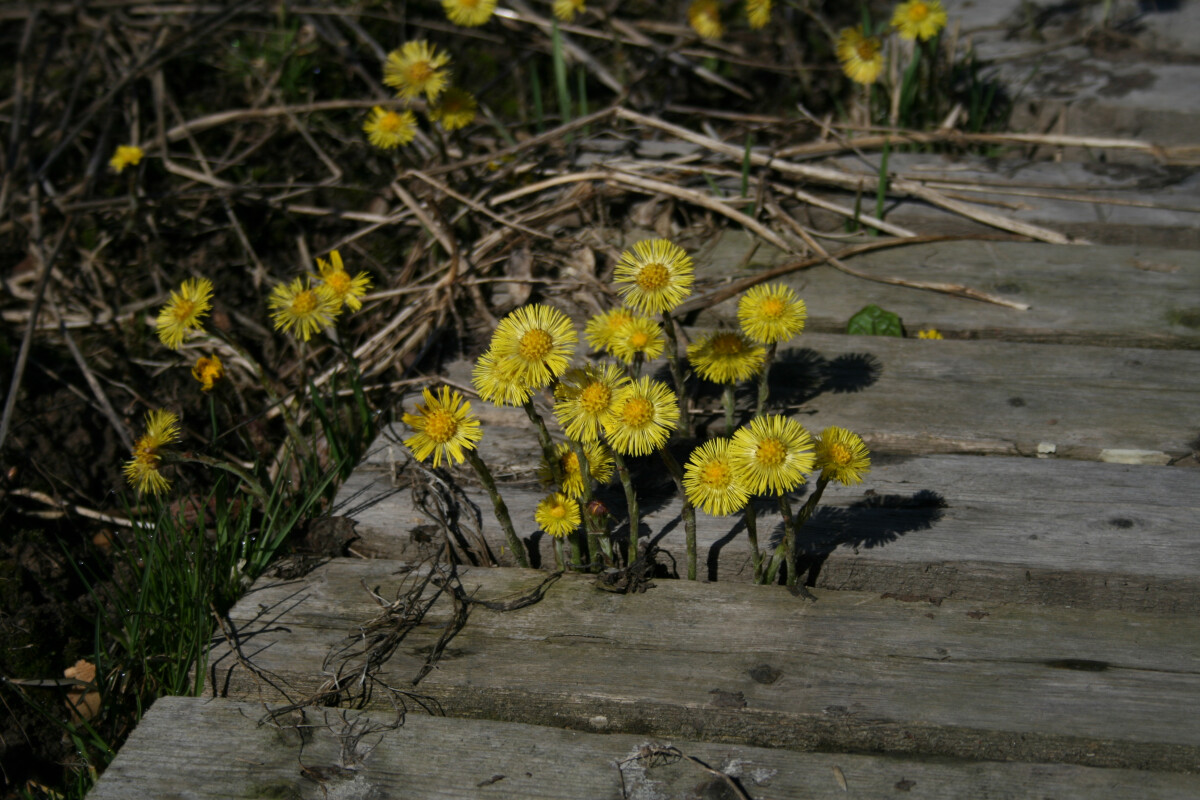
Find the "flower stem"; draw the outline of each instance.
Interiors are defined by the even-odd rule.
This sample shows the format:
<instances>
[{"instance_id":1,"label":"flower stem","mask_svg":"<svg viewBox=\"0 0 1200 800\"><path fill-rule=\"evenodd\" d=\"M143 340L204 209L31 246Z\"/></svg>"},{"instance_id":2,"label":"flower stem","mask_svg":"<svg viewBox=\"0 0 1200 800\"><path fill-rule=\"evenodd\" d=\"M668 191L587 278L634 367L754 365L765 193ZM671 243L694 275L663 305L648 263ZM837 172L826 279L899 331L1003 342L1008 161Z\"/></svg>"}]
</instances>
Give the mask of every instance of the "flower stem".
<instances>
[{"instance_id":1,"label":"flower stem","mask_svg":"<svg viewBox=\"0 0 1200 800\"><path fill-rule=\"evenodd\" d=\"M623 456L614 448L613 455L618 475L624 489L627 503L629 526L629 539L627 563L632 564L638 558L638 542L640 519L637 495L626 463Z\"/></svg>"},{"instance_id":2,"label":"flower stem","mask_svg":"<svg viewBox=\"0 0 1200 800\"><path fill-rule=\"evenodd\" d=\"M662 447L659 451L664 462L673 479L680 494L682 502L681 515L684 522L686 542L687 568L687 580L696 580L697 571L696 524L694 507L687 495L683 482L683 471L678 462L666 447Z\"/></svg>"},{"instance_id":3,"label":"flower stem","mask_svg":"<svg viewBox=\"0 0 1200 800\"><path fill-rule=\"evenodd\" d=\"M776 548L769 564L765 583L770 586L775 584L780 566L786 559L789 564L789 577L793 569L790 558L793 553L795 532L794 523L790 502L785 492L778 497L778 502L783 522L784 534L783 539Z\"/></svg>"},{"instance_id":4,"label":"flower stem","mask_svg":"<svg viewBox=\"0 0 1200 800\"><path fill-rule=\"evenodd\" d=\"M667 311L663 311L662 315L664 332L668 341L666 352L670 369L678 397L680 409L680 426L686 437L690 438L694 435L690 413L686 382L679 350L679 344L675 328L675 321Z\"/></svg>"},{"instance_id":5,"label":"flower stem","mask_svg":"<svg viewBox=\"0 0 1200 800\"><path fill-rule=\"evenodd\" d=\"M601 538L607 535L602 522L591 510L593 495L592 478L589 464L582 443L571 439L570 446L575 454L581 472L582 484L582 512L587 538L589 563L594 571L598 571L600 560L599 555L601 547L600 542Z\"/></svg>"},{"instance_id":6,"label":"flower stem","mask_svg":"<svg viewBox=\"0 0 1200 800\"><path fill-rule=\"evenodd\" d=\"M555 455L555 449L544 421L534 406L532 397L522 405L529 419L534 424L545 459L549 465L554 482L561 488L563 484L563 477L560 464Z\"/></svg>"},{"instance_id":7,"label":"flower stem","mask_svg":"<svg viewBox=\"0 0 1200 800\"><path fill-rule=\"evenodd\" d=\"M174 461L200 463L210 467L228 472L235 476L246 484L247 488L263 505L264 510L270 503L269 497L261 483L248 472L232 462L193 452L184 453L172 452L164 452L165 460Z\"/></svg>"},{"instance_id":8,"label":"flower stem","mask_svg":"<svg viewBox=\"0 0 1200 800\"><path fill-rule=\"evenodd\" d=\"M734 384L730 383L724 385L723 399L725 414L726 427L724 435L727 437L732 436L734 430L735 408L735 397Z\"/></svg>"},{"instance_id":9,"label":"flower stem","mask_svg":"<svg viewBox=\"0 0 1200 800\"><path fill-rule=\"evenodd\" d=\"M754 581L757 585L762 583L762 554L758 544L756 512L753 505L752 497L744 509L744 516L751 552Z\"/></svg>"},{"instance_id":10,"label":"flower stem","mask_svg":"<svg viewBox=\"0 0 1200 800\"><path fill-rule=\"evenodd\" d=\"M504 530L507 543L520 567L528 567L529 563L524 546L516 534L506 505L497 488L494 480L487 466L473 449L465 449L464 452L492 501L495 515Z\"/></svg>"},{"instance_id":11,"label":"flower stem","mask_svg":"<svg viewBox=\"0 0 1200 800\"><path fill-rule=\"evenodd\" d=\"M776 352L777 344L771 343L765 356L759 380L758 395L755 413L756 418L763 415L769 393L768 376Z\"/></svg>"}]
</instances>

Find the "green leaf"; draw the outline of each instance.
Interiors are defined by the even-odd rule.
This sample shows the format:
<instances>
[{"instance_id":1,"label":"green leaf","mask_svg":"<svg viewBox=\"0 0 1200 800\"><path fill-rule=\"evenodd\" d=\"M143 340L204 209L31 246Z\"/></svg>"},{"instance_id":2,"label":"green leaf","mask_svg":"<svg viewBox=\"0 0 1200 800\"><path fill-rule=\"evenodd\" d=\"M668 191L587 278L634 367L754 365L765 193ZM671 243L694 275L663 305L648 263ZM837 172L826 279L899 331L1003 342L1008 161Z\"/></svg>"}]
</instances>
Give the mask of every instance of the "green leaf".
<instances>
[{"instance_id":1,"label":"green leaf","mask_svg":"<svg viewBox=\"0 0 1200 800\"><path fill-rule=\"evenodd\" d=\"M876 305L872 304L865 307L851 317L847 326L847 333L854 335L877 335L899 337L903 337L903 328L900 318L896 313L885 310Z\"/></svg>"}]
</instances>

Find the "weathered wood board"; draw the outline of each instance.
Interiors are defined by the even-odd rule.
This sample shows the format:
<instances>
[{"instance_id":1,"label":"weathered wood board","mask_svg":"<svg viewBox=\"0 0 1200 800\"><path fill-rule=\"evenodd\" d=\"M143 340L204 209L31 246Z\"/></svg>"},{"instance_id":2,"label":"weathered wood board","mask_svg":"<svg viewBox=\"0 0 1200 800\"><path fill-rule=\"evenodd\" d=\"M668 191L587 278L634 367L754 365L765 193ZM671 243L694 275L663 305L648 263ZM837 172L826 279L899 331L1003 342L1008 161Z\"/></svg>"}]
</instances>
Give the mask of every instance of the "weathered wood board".
<instances>
[{"instance_id":1,"label":"weathered wood board","mask_svg":"<svg viewBox=\"0 0 1200 800\"><path fill-rule=\"evenodd\" d=\"M872 276L917 282L963 285L1009 301L1029 304L1024 312L994 304L860 279L824 265L787 275L771 282L787 282L805 299L809 314L808 332L844 333L849 318L869 303L899 314L911 337L920 329L934 327L948 337L1124 347L1199 348L1200 344L1200 262L1195 251L1151 247L1073 246L997 241L947 241L893 248L860 255L846 261L849 267ZM761 273L792 259L768 244L758 248L747 265L738 269L752 245L744 233L727 232L707 250L697 254L697 298L729 281ZM697 320L698 325L737 324L736 298L718 305Z\"/></svg>"},{"instance_id":2,"label":"weathered wood board","mask_svg":"<svg viewBox=\"0 0 1200 800\"><path fill-rule=\"evenodd\" d=\"M730 777L748 797L805 800L903 796L942 800L985 797L1012 800L1137 798L1141 800L1183 800L1200 795L1200 777L1182 774L1082 767L1073 765L905 760L858 755L808 753L627 735L600 735L531 725L408 714L399 728L394 715L308 708L275 725L258 725L263 706L224 700L168 697L157 700L88 797L95 799L261 797L319 800L344 797L425 800L472 797L520 800L689 800L734 797L725 778L662 749L668 747ZM638 758L646 746L664 755Z\"/></svg>"},{"instance_id":3,"label":"weathered wood board","mask_svg":"<svg viewBox=\"0 0 1200 800\"><path fill-rule=\"evenodd\" d=\"M549 587L540 601L505 613L472 604L464 625L426 678L412 685L452 617L446 594L379 667L375 679L438 703L446 714L570 728L795 749L1030 761L1187 772L1200 770L1200 718L1194 712L1200 687L1200 624L1193 615L1163 616L971 602L909 602L868 593L821 592L816 602L801 600L782 588L663 580L644 594L618 595L597 590L589 578L566 575ZM380 610L369 589L394 598L402 580L398 561L330 561L301 582L259 582L231 613L245 657L297 697L314 692L337 668L323 663L330 650L363 640L360 628ZM510 601L545 582L546 572L506 569L468 569L461 576L463 591L477 600ZM210 686L237 699L278 703L282 697L218 646L209 669ZM391 707L381 687L370 702Z\"/></svg>"},{"instance_id":4,"label":"weathered wood board","mask_svg":"<svg viewBox=\"0 0 1200 800\"><path fill-rule=\"evenodd\" d=\"M1163 613L1200 612L1200 470L997 457L932 456L907 458L879 458L861 487L829 486L817 514L800 534L806 577L817 586L931 597L1058 604ZM355 552L372 557L419 560L432 554L442 539L429 533L430 519L413 506L411 487L394 484L390 459L405 460L403 445L390 443L404 434L393 427L385 433L338 495L333 513L350 516L357 522ZM519 535L542 565L554 563L549 538L536 531L532 512L544 495L528 468L534 459L530 434L506 427L480 444L484 459L518 478L501 487ZM750 581L748 541L740 518L713 517L697 513L698 571L702 580ZM644 496L642 534L682 563L685 551L677 497L658 482L655 494ZM501 555L503 539L489 502L468 470L454 472L477 508L492 554ZM778 516L771 503L760 507L760 537L777 534ZM623 494L611 486L601 497L613 508L616 519L624 521ZM627 542L627 527L616 528L616 539ZM647 458L644 472L651 475L656 463ZM525 464L523 474L511 466Z\"/></svg>"}]
</instances>

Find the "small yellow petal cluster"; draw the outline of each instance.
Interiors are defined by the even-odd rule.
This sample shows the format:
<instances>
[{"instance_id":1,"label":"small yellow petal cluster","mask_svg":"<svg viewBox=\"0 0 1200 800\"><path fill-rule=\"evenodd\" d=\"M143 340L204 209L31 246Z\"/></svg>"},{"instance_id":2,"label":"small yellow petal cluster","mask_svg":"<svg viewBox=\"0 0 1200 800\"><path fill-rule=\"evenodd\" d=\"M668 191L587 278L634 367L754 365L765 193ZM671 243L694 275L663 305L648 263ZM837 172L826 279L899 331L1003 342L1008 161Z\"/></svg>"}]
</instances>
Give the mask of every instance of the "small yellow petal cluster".
<instances>
[{"instance_id":1,"label":"small yellow petal cluster","mask_svg":"<svg viewBox=\"0 0 1200 800\"><path fill-rule=\"evenodd\" d=\"M564 22L572 22L577 14L585 11L586 0L554 0L552 7L552 11L555 17Z\"/></svg>"},{"instance_id":2,"label":"small yellow petal cluster","mask_svg":"<svg viewBox=\"0 0 1200 800\"><path fill-rule=\"evenodd\" d=\"M607 349L620 361L632 365L639 357L644 361L650 361L662 354L665 346L665 338L662 327L650 317L635 312L628 320L615 331Z\"/></svg>"},{"instance_id":3,"label":"small yellow petal cluster","mask_svg":"<svg viewBox=\"0 0 1200 800\"><path fill-rule=\"evenodd\" d=\"M939 0L907 0L896 7L891 22L892 27L896 29L901 39L926 41L936 36L947 24L947 14Z\"/></svg>"},{"instance_id":4,"label":"small yellow petal cluster","mask_svg":"<svg viewBox=\"0 0 1200 800\"><path fill-rule=\"evenodd\" d=\"M455 24L466 27L476 27L484 24L491 18L496 6L496 0L442 0L443 6L449 20Z\"/></svg>"},{"instance_id":5,"label":"small yellow petal cluster","mask_svg":"<svg viewBox=\"0 0 1200 800\"><path fill-rule=\"evenodd\" d=\"M337 302L339 310L346 305L354 312L362 308L361 299L372 286L368 273L360 271L353 279L346 270L338 250L332 250L328 262L318 257L317 262L319 275L310 276L319 282Z\"/></svg>"},{"instance_id":6,"label":"small yellow petal cluster","mask_svg":"<svg viewBox=\"0 0 1200 800\"><path fill-rule=\"evenodd\" d=\"M861 84L871 84L877 81L883 69L883 43L878 37L865 35L861 25L854 28L845 28L839 34L836 46L837 55L845 74L852 80Z\"/></svg>"},{"instance_id":7,"label":"small yellow petal cluster","mask_svg":"<svg viewBox=\"0 0 1200 800\"><path fill-rule=\"evenodd\" d=\"M931 327L930 329L925 329L917 331L917 338L922 339L941 340L944 338L940 331Z\"/></svg>"},{"instance_id":8,"label":"small yellow petal cluster","mask_svg":"<svg viewBox=\"0 0 1200 800\"><path fill-rule=\"evenodd\" d=\"M412 111L406 109L401 111L387 110L375 105L362 127L372 145L384 150L389 150L412 142L416 133L416 118Z\"/></svg>"},{"instance_id":9,"label":"small yellow petal cluster","mask_svg":"<svg viewBox=\"0 0 1200 800\"><path fill-rule=\"evenodd\" d=\"M145 433L137 440L130 460L125 463L123 471L129 484L140 494L156 495L167 490L170 485L166 478L158 471L161 460L160 449L179 439L179 417L173 412L159 409L147 412Z\"/></svg>"},{"instance_id":10,"label":"small yellow petal cluster","mask_svg":"<svg viewBox=\"0 0 1200 800\"><path fill-rule=\"evenodd\" d=\"M753 29L760 29L766 26L770 19L772 4L771 0L746 0L746 10L749 27Z\"/></svg>"},{"instance_id":11,"label":"small yellow petal cluster","mask_svg":"<svg viewBox=\"0 0 1200 800\"><path fill-rule=\"evenodd\" d=\"M689 6L687 12L689 23L699 36L706 39L719 39L723 34L725 29L721 20L719 0L693 0Z\"/></svg>"},{"instance_id":12,"label":"small yellow petal cluster","mask_svg":"<svg viewBox=\"0 0 1200 800\"><path fill-rule=\"evenodd\" d=\"M434 102L446 87L450 77L449 70L445 68L450 59L448 54L438 52L436 48L423 39L406 42L399 50L389 53L384 68L384 83L396 89L399 97L410 100L424 94L430 102Z\"/></svg>"},{"instance_id":13,"label":"small yellow petal cluster","mask_svg":"<svg viewBox=\"0 0 1200 800\"><path fill-rule=\"evenodd\" d=\"M520 379L518 370L500 359L490 350L480 356L473 370L472 383L480 397L484 400L498 406L522 406L529 400L535 388Z\"/></svg>"},{"instance_id":14,"label":"small yellow petal cluster","mask_svg":"<svg viewBox=\"0 0 1200 800\"><path fill-rule=\"evenodd\" d=\"M212 390L216 382L223 378L224 374L223 364L215 353L210 357L199 356L192 369L192 375L201 385L202 391L207 392Z\"/></svg>"},{"instance_id":15,"label":"small yellow petal cluster","mask_svg":"<svg viewBox=\"0 0 1200 800\"><path fill-rule=\"evenodd\" d=\"M634 312L624 307L619 307L596 315L590 318L585 327L585 337L590 347L598 351L609 351L611 343L620 329L634 318Z\"/></svg>"},{"instance_id":16,"label":"small yellow petal cluster","mask_svg":"<svg viewBox=\"0 0 1200 800\"><path fill-rule=\"evenodd\" d=\"M869 452L861 438L856 434L843 428L832 426L824 429L817 439L815 453L815 466L822 471L822 477L828 480L835 480L846 486L856 485L862 482L862 478L870 469Z\"/></svg>"},{"instance_id":17,"label":"small yellow petal cluster","mask_svg":"<svg viewBox=\"0 0 1200 800\"><path fill-rule=\"evenodd\" d=\"M730 457L730 439L716 438L706 442L693 451L684 470L684 485L686 494L693 505L701 508L704 512L714 516L726 516L744 508L750 498Z\"/></svg>"},{"instance_id":18,"label":"small yellow petal cluster","mask_svg":"<svg viewBox=\"0 0 1200 800\"><path fill-rule=\"evenodd\" d=\"M761 371L766 355L765 348L754 342L741 331L717 331L702 335L687 348L687 358L702 379L721 384L731 384L746 380Z\"/></svg>"},{"instance_id":19,"label":"small yellow petal cluster","mask_svg":"<svg viewBox=\"0 0 1200 800\"><path fill-rule=\"evenodd\" d=\"M540 502L535 511L535 521L544 532L555 538L561 539L567 537L579 527L582 517L580 507L576 501L562 493L553 493Z\"/></svg>"},{"instance_id":20,"label":"small yellow petal cluster","mask_svg":"<svg viewBox=\"0 0 1200 800\"><path fill-rule=\"evenodd\" d=\"M558 443L555 449L555 455L562 480L560 488L569 498L580 499L584 493L584 481L579 459L569 443ZM611 480L614 468L614 461L610 451L596 440L583 444L584 456L587 462L589 475L597 484L605 485ZM538 479L545 485L553 485L555 481L553 466L543 457L537 471Z\"/></svg>"},{"instance_id":21,"label":"small yellow petal cluster","mask_svg":"<svg viewBox=\"0 0 1200 800\"><path fill-rule=\"evenodd\" d=\"M109 162L110 167L116 172L120 173L128 166L136 166L144 156L144 150L138 146L124 145L119 145Z\"/></svg>"},{"instance_id":22,"label":"small yellow petal cluster","mask_svg":"<svg viewBox=\"0 0 1200 800\"><path fill-rule=\"evenodd\" d=\"M476 116L478 105L475 97L468 91L455 87L451 87L444 92L440 100L429 108L428 115L431 120L438 123L447 131L451 131L463 128L472 123Z\"/></svg>"},{"instance_id":23,"label":"small yellow petal cluster","mask_svg":"<svg viewBox=\"0 0 1200 800\"><path fill-rule=\"evenodd\" d=\"M423 390L423 402L418 403L415 414L403 414L403 422L414 430L414 435L405 440L405 444L411 450L418 460L425 461L432 455L433 467L439 467L443 458L448 462L461 463L464 459L463 451L475 449L483 434L479 420L472 415L470 404L457 392L444 385L436 395L427 388Z\"/></svg>"},{"instance_id":24,"label":"small yellow petal cluster","mask_svg":"<svg viewBox=\"0 0 1200 800\"><path fill-rule=\"evenodd\" d=\"M171 292L168 303L160 309L156 322L156 327L159 338L170 349L177 350L181 345L188 330L201 330L201 317L206 316L211 309L211 300L213 289L211 281L206 278L184 280L178 292Z\"/></svg>"},{"instance_id":25,"label":"small yellow petal cluster","mask_svg":"<svg viewBox=\"0 0 1200 800\"><path fill-rule=\"evenodd\" d=\"M638 241L632 249L623 253L614 270L614 279L618 291L627 303L647 313L669 312L681 303L690 293L694 278L693 262L684 249L665 238Z\"/></svg>"},{"instance_id":26,"label":"small yellow petal cluster","mask_svg":"<svg viewBox=\"0 0 1200 800\"><path fill-rule=\"evenodd\" d=\"M789 340L803 331L807 317L806 305L789 286L782 284L757 285L743 295L738 304L738 317L743 331L754 341L765 344L772 344Z\"/></svg>"},{"instance_id":27,"label":"small yellow petal cluster","mask_svg":"<svg viewBox=\"0 0 1200 800\"><path fill-rule=\"evenodd\" d=\"M814 459L812 436L797 421L780 415L767 415L753 419L748 426L735 430L729 449L729 458L745 488L752 494L770 494L778 495L795 490L813 469Z\"/></svg>"},{"instance_id":28,"label":"small yellow petal cluster","mask_svg":"<svg viewBox=\"0 0 1200 800\"><path fill-rule=\"evenodd\" d=\"M313 286L310 278L297 277L289 284L278 284L272 291L268 304L271 309L275 329L291 333L307 343L313 333L332 325L341 310L341 301L326 284Z\"/></svg>"}]
</instances>

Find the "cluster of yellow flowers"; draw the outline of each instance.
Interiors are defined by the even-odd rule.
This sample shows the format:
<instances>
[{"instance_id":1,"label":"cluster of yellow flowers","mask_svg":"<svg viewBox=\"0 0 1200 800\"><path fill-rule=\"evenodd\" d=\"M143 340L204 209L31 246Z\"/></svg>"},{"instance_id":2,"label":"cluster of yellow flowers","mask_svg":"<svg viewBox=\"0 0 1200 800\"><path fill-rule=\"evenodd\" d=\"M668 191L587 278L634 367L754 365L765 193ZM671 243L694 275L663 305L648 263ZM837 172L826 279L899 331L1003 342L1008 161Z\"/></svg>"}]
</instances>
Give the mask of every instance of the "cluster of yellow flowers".
<instances>
[{"instance_id":1,"label":"cluster of yellow flowers","mask_svg":"<svg viewBox=\"0 0 1200 800\"><path fill-rule=\"evenodd\" d=\"M799 487L813 471L820 471L817 495L831 479L846 485L858 484L870 466L869 456L860 436L833 426L814 438L797 420L760 412L728 438L715 438L696 447L682 469L665 449L681 418L680 387L640 374L645 364L665 352L669 358L680 356L665 344L676 344L670 314L690 293L694 277L693 262L683 248L665 239L641 240L621 256L613 275L625 305L593 316L584 327L584 336L595 353L611 355L616 361L594 360L572 368L578 336L570 319L554 307L538 304L518 308L500 322L485 353L476 362L471 381L480 398L497 405L522 406L540 430L544 456L537 474L553 490L536 508L535 523L558 541L571 537L588 518L592 484L605 485L618 473L630 502L630 542L636 542L636 499L623 458L659 452L684 491L686 512L695 506L712 515L725 516L744 509L753 495L783 496ZM738 303L739 329L703 333L685 350L688 363L699 377L731 387L765 372L777 346L802 332L807 316L804 301L785 285L758 285L745 294ZM425 390L423 403L403 419L415 432L406 442L418 459L461 463L482 438L481 428L461 394L444 387L438 395ZM552 389L553 413L568 442L552 444L532 401L535 392ZM694 545L689 541L689 557L694 561Z\"/></svg>"},{"instance_id":2,"label":"cluster of yellow flowers","mask_svg":"<svg viewBox=\"0 0 1200 800\"><path fill-rule=\"evenodd\" d=\"M719 39L725 32L726 26L722 18L722 8L719 0L692 0L687 10L688 22L698 35L706 39ZM772 0L745 0L744 10L748 26L752 29L760 29L766 26L770 19L772 7Z\"/></svg>"},{"instance_id":3,"label":"cluster of yellow flowers","mask_svg":"<svg viewBox=\"0 0 1200 800\"><path fill-rule=\"evenodd\" d=\"M363 271L352 277L346 270L338 250L330 252L329 260L317 259L318 272L275 286L268 300L275 329L290 333L307 342L313 333L332 325L345 306L356 312L362 305L361 299L371 287L370 277ZM178 290L171 291L167 303L161 307L156 319L156 330L161 343L172 350L178 350L192 331L203 332L203 320L212 310L213 284L208 278L191 278L183 281ZM162 448L179 438L178 416L173 412L160 409L148 413L146 433L136 444L132 457L123 468L129 483L141 494L157 494L169 488L169 482L158 472ZM225 374L224 365L214 352L211 356L199 355L190 372L205 393L211 392Z\"/></svg>"},{"instance_id":4,"label":"cluster of yellow flowers","mask_svg":"<svg viewBox=\"0 0 1200 800\"><path fill-rule=\"evenodd\" d=\"M450 85L450 56L424 40L413 40L389 54L384 66L384 83L396 89L397 96L409 103L425 95L428 118L449 132L470 125L476 116L477 101L470 92ZM416 136L417 118L410 109L390 110L375 105L363 126L372 145L386 150L409 144ZM476 9L486 3L480 2Z\"/></svg>"},{"instance_id":5,"label":"cluster of yellow flowers","mask_svg":"<svg viewBox=\"0 0 1200 800\"><path fill-rule=\"evenodd\" d=\"M836 44L837 56L844 72L852 80L861 84L872 84L876 82L883 70L883 41L879 36L869 35L861 25L854 28L845 28L839 34ZM947 25L947 14L939 0L907 0L896 7L891 20L891 30L897 33L901 39L927 41L933 39Z\"/></svg>"}]
</instances>

